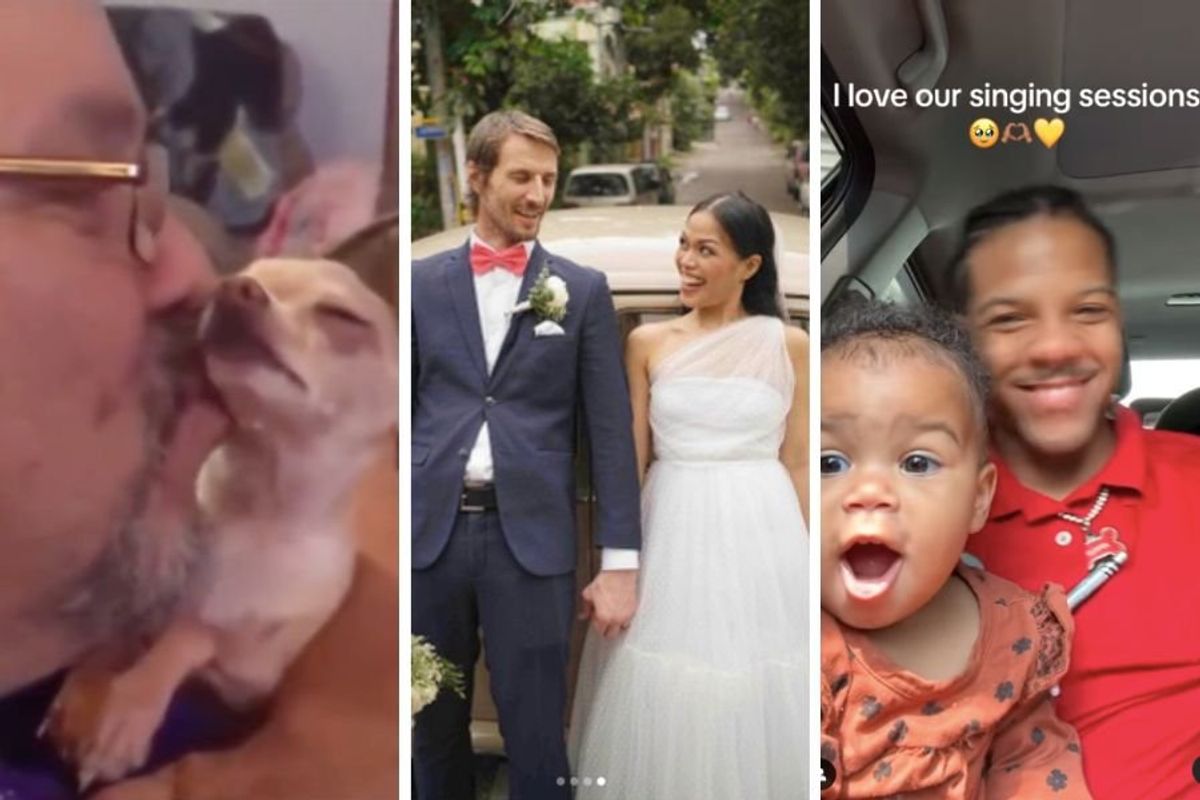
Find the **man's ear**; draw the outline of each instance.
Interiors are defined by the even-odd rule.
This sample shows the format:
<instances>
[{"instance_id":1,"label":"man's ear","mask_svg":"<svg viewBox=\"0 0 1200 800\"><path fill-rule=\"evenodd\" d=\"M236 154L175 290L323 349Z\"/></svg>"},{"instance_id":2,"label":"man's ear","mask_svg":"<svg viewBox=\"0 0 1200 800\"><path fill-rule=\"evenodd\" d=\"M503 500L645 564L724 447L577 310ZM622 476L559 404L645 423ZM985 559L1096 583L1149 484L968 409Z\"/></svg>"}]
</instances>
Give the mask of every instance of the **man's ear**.
<instances>
[{"instance_id":1,"label":"man's ear","mask_svg":"<svg viewBox=\"0 0 1200 800\"><path fill-rule=\"evenodd\" d=\"M486 177L477 162L470 160L466 161L467 171L467 179L468 185L477 198L482 195L482 191L486 182Z\"/></svg>"},{"instance_id":2,"label":"man's ear","mask_svg":"<svg viewBox=\"0 0 1200 800\"><path fill-rule=\"evenodd\" d=\"M997 484L997 470L995 464L989 461L981 468L977 477L970 530L972 534L978 532L987 521Z\"/></svg>"}]
</instances>

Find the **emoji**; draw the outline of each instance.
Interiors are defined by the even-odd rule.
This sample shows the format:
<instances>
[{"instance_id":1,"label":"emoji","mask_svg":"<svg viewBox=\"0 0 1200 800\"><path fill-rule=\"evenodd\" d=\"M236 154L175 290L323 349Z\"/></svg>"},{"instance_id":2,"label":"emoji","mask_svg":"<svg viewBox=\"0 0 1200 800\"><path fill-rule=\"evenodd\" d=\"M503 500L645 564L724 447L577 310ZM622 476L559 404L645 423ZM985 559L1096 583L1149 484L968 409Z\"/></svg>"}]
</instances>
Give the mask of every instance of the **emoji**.
<instances>
[{"instance_id":1,"label":"emoji","mask_svg":"<svg viewBox=\"0 0 1200 800\"><path fill-rule=\"evenodd\" d=\"M1026 143L1032 143L1032 138L1028 126L1021 122L1010 122L1005 125L1001 143L1008 143L1011 141L1020 141Z\"/></svg>"},{"instance_id":2,"label":"emoji","mask_svg":"<svg viewBox=\"0 0 1200 800\"><path fill-rule=\"evenodd\" d=\"M969 137L972 144L979 148L984 149L992 147L999 141L997 125L993 120L986 118L979 118L970 125L969 132Z\"/></svg>"},{"instance_id":3,"label":"emoji","mask_svg":"<svg viewBox=\"0 0 1200 800\"><path fill-rule=\"evenodd\" d=\"M1034 124L1034 131L1038 138L1047 149L1052 148L1061 137L1065 130L1065 122L1060 118L1055 118L1049 121L1042 118L1037 118Z\"/></svg>"}]
</instances>

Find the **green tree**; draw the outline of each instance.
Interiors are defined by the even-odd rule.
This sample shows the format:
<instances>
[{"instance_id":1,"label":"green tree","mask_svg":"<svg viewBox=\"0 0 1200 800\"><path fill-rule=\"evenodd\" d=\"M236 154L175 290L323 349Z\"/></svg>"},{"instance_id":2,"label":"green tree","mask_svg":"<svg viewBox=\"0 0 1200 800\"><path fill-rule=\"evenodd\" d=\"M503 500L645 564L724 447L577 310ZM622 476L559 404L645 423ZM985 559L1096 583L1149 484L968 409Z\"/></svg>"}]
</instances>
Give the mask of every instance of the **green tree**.
<instances>
[{"instance_id":1,"label":"green tree","mask_svg":"<svg viewBox=\"0 0 1200 800\"><path fill-rule=\"evenodd\" d=\"M563 144L572 144L586 140L597 121L593 72L586 48L582 43L566 41L544 41L536 38L528 42L520 60L513 64L510 88L503 98L503 104L518 107L547 122Z\"/></svg>"},{"instance_id":2,"label":"green tree","mask_svg":"<svg viewBox=\"0 0 1200 800\"><path fill-rule=\"evenodd\" d=\"M700 56L694 42L698 29L695 17L688 8L672 3L652 12L643 9L640 14L631 10L626 27L626 53L636 75L646 87L649 100L656 99L671 89L673 75L680 70L694 70L700 66Z\"/></svg>"},{"instance_id":3,"label":"green tree","mask_svg":"<svg viewBox=\"0 0 1200 800\"><path fill-rule=\"evenodd\" d=\"M589 141L601 146L637 139L641 132L634 84L626 76L596 81L585 45L571 41L546 41L533 32L533 26L554 13L564 13L567 3L536 0L484 0L478 6L468 0L421 0L413 20L419 42L420 21L429 14L438 14L445 43L450 107L462 116L468 127L487 112L502 107L519 107L549 123L565 148ZM421 81L414 64L414 106L426 110L432 103L420 94Z\"/></svg>"},{"instance_id":4,"label":"green tree","mask_svg":"<svg viewBox=\"0 0 1200 800\"><path fill-rule=\"evenodd\" d=\"M789 131L795 137L808 129L808 5L790 0L711 0L710 6L716 26L712 42L724 78L737 78L746 85L758 105L771 117L770 122Z\"/></svg>"},{"instance_id":5,"label":"green tree","mask_svg":"<svg viewBox=\"0 0 1200 800\"><path fill-rule=\"evenodd\" d=\"M513 73L525 49L537 38L531 31L533 25L567 8L566 0L483 0L477 3L470 0L415 0L413 17L414 41L421 42L426 21L436 16L442 30L446 62L449 103L453 111L472 121L490 110L500 107L512 84ZM418 86L427 85L424 59L416 59L413 72L414 107L428 111L432 98L421 96Z\"/></svg>"},{"instance_id":6,"label":"green tree","mask_svg":"<svg viewBox=\"0 0 1200 800\"><path fill-rule=\"evenodd\" d=\"M586 142L601 146L626 142L641 135L634 117L635 90L629 79L595 80L586 47L579 41L532 41L514 70L512 87L504 97L504 105L520 107L550 125L563 146L572 147Z\"/></svg>"},{"instance_id":7,"label":"green tree","mask_svg":"<svg viewBox=\"0 0 1200 800\"><path fill-rule=\"evenodd\" d=\"M433 160L424 152L425 148L414 148L412 152L412 185L410 209L412 231L411 235L414 240L441 230L443 226L442 214L439 206L436 169Z\"/></svg>"},{"instance_id":8,"label":"green tree","mask_svg":"<svg viewBox=\"0 0 1200 800\"><path fill-rule=\"evenodd\" d=\"M564 172L577 163L586 146L596 153L615 153L641 136L642 116L637 107L639 97L636 83L626 75L597 82L586 46L576 41L547 41L535 34L535 25L553 14L568 13L568 3L533 0L419 0L414 6L414 42L420 44L430 19L441 26L447 78L447 104L451 115L461 115L468 129L487 112L504 107L518 107L542 119L553 128L564 151L560 168ZM425 74L425 59L414 54L413 73L413 107L428 113L434 105Z\"/></svg>"},{"instance_id":9,"label":"green tree","mask_svg":"<svg viewBox=\"0 0 1200 800\"><path fill-rule=\"evenodd\" d=\"M705 138L710 133L713 116L713 104L700 77L690 72L683 71L676 74L672 82L671 105L673 136L675 149L684 151L689 150L695 141Z\"/></svg>"},{"instance_id":10,"label":"green tree","mask_svg":"<svg viewBox=\"0 0 1200 800\"><path fill-rule=\"evenodd\" d=\"M595 104L600 114L592 141L595 145L594 158L607 160L624 160L623 150L631 143L641 139L645 122L639 85L631 76L622 76L600 82L595 87Z\"/></svg>"}]
</instances>

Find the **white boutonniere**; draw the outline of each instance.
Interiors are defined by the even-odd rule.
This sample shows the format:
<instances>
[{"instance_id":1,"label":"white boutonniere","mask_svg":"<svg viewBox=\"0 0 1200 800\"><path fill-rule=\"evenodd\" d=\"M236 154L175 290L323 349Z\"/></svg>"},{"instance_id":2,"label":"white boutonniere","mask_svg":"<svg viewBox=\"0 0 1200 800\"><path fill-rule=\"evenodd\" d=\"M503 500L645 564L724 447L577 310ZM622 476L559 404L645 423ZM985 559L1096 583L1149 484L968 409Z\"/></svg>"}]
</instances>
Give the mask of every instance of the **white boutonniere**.
<instances>
[{"instance_id":1,"label":"white boutonniere","mask_svg":"<svg viewBox=\"0 0 1200 800\"><path fill-rule=\"evenodd\" d=\"M543 321L551 321L555 323L561 323L566 316L569 299L569 294L566 283L561 277L551 274L547 267L543 266L537 278L528 295L528 307Z\"/></svg>"}]
</instances>

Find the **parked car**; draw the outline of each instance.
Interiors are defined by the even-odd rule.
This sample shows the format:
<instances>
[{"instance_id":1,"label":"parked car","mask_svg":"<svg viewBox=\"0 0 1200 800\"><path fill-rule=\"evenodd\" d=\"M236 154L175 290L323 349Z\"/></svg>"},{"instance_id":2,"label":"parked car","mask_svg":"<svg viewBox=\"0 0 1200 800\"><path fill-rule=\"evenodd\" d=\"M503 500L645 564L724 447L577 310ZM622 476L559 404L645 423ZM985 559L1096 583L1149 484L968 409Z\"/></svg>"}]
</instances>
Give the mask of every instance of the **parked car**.
<instances>
[{"instance_id":1,"label":"parked car","mask_svg":"<svg viewBox=\"0 0 1200 800\"><path fill-rule=\"evenodd\" d=\"M803 210L807 211L808 207L810 165L809 158L809 148L807 144L798 140L794 140L787 149L785 168L787 192L797 200Z\"/></svg>"},{"instance_id":2,"label":"parked car","mask_svg":"<svg viewBox=\"0 0 1200 800\"><path fill-rule=\"evenodd\" d=\"M650 208L598 208L553 210L545 214L538 241L552 253L605 272L616 306L620 333L624 337L641 323L664 319L681 313L679 280L673 258L689 206L658 206ZM807 328L809 303L807 220L798 215L771 214L776 230L781 286L792 323ZM576 458L577 518L580 536L576 569L577 591L582 591L600 567L600 556L591 539L591 520L595 518L595 505L586 458L586 446L581 439ZM477 664L472 714L472 737L475 753L503 753L494 704L489 693L487 673L482 656ZM412 243L412 259L420 259L467 243L470 228L462 227L430 236ZM577 622L573 632L569 687L572 693L587 622Z\"/></svg>"},{"instance_id":3,"label":"parked car","mask_svg":"<svg viewBox=\"0 0 1200 800\"><path fill-rule=\"evenodd\" d=\"M722 104L715 105L714 114L714 120L719 122L726 121L730 121L732 118L732 113L729 107Z\"/></svg>"},{"instance_id":4,"label":"parked car","mask_svg":"<svg viewBox=\"0 0 1200 800\"><path fill-rule=\"evenodd\" d=\"M675 189L672 175L669 169L655 162L645 162L640 166L652 171L651 179L658 182L658 203L664 205L670 205L675 203Z\"/></svg>"},{"instance_id":5,"label":"parked car","mask_svg":"<svg viewBox=\"0 0 1200 800\"><path fill-rule=\"evenodd\" d=\"M579 167L571 171L566 182L563 195L563 205L568 208L579 207L631 205L654 205L662 202L664 186L660 167L653 162L638 164L602 164Z\"/></svg>"}]
</instances>

